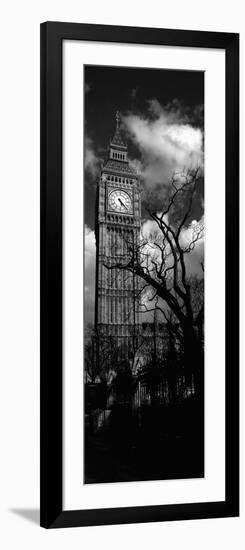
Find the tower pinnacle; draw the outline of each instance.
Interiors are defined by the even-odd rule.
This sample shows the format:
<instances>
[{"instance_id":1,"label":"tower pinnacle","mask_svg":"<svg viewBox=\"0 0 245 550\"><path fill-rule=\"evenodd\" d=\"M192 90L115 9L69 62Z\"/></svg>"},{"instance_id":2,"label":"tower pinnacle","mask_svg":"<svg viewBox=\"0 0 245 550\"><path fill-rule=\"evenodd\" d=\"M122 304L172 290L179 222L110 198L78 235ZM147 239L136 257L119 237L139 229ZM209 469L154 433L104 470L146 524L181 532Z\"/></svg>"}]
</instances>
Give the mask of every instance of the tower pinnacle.
<instances>
[{"instance_id":1,"label":"tower pinnacle","mask_svg":"<svg viewBox=\"0 0 245 550\"><path fill-rule=\"evenodd\" d=\"M120 121L120 114L118 110L117 109L115 117L116 119L116 125L117 129L119 129Z\"/></svg>"},{"instance_id":2,"label":"tower pinnacle","mask_svg":"<svg viewBox=\"0 0 245 550\"><path fill-rule=\"evenodd\" d=\"M115 115L116 123L115 133L113 139L111 140L111 144L115 145L117 147L122 148L126 150L126 146L122 137L121 133L120 122L121 118L120 116L120 112L117 110Z\"/></svg>"}]
</instances>

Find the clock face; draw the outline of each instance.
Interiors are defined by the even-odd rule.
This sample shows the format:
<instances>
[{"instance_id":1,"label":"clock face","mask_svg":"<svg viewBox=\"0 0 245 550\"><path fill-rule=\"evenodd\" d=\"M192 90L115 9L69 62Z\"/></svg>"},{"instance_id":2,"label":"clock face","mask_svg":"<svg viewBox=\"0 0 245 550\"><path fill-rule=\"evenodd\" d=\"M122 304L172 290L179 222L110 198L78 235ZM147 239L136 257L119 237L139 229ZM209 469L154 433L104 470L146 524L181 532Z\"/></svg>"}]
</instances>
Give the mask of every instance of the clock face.
<instances>
[{"instance_id":1,"label":"clock face","mask_svg":"<svg viewBox=\"0 0 245 550\"><path fill-rule=\"evenodd\" d=\"M122 190L119 189L114 191L110 192L109 197L109 206L112 210L123 213L132 212L132 202L131 198L128 193Z\"/></svg>"}]
</instances>

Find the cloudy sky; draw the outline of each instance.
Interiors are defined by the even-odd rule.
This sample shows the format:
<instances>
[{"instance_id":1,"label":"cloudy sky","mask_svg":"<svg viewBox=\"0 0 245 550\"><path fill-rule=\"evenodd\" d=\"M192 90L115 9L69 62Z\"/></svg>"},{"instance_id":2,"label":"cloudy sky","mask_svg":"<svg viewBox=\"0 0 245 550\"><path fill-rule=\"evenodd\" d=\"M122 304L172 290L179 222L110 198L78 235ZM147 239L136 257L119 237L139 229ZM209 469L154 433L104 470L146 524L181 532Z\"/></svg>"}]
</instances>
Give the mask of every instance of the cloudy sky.
<instances>
[{"instance_id":1,"label":"cloudy sky","mask_svg":"<svg viewBox=\"0 0 245 550\"><path fill-rule=\"evenodd\" d=\"M127 141L130 161L137 169L142 181L143 223L146 229L149 225L148 216L144 208L144 198L152 197L153 205L160 211L166 188L173 171L200 166L200 175L190 223L202 221L203 215L203 172L204 160L203 156L204 126L204 73L194 71L178 71L109 67L86 66L84 70L85 89L85 133L84 137L85 149L85 184L84 188L85 206L85 289L86 323L92 323L94 312L95 254L95 242L94 235L96 182L99 174L101 163L106 154L107 147L115 129L115 111L120 110L122 131ZM198 270L199 263L198 250L188 259L190 270ZM190 226L186 228L185 237L190 233Z\"/></svg>"}]
</instances>

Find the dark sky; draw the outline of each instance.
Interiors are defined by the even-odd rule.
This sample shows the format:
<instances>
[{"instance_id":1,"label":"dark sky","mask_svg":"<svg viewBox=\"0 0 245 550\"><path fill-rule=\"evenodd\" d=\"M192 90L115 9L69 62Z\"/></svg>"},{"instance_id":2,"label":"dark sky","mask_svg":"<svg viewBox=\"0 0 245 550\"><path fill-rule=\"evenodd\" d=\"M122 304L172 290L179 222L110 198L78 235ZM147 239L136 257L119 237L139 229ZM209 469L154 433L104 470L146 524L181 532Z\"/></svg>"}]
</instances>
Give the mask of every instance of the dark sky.
<instances>
[{"instance_id":1,"label":"dark sky","mask_svg":"<svg viewBox=\"0 0 245 550\"><path fill-rule=\"evenodd\" d=\"M203 113L195 108L204 104L204 73L196 71L182 71L158 69L151 69L91 66L86 66L84 70L85 88L85 134L88 138L92 150L95 157L95 170L86 170L85 201L85 223L92 228L94 227L94 206L96 183L96 177L99 171L100 161L105 156L110 137L112 137L115 129L115 113L117 109L125 116L128 112L141 116L146 112L148 100L156 99L163 107L176 100L182 110L191 122L192 126L201 127L203 123L202 118ZM133 143L128 140L129 156L137 158L137 152Z\"/></svg>"}]
</instances>

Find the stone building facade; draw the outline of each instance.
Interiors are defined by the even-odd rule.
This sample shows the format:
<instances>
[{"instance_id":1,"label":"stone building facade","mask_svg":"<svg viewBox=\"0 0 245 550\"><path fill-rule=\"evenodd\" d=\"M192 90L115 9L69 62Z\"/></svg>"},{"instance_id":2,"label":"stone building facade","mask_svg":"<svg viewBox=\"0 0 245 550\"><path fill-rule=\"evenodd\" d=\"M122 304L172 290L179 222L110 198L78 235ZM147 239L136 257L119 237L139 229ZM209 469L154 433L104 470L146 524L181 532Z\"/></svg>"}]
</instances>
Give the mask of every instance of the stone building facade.
<instances>
[{"instance_id":1,"label":"stone building facade","mask_svg":"<svg viewBox=\"0 0 245 550\"><path fill-rule=\"evenodd\" d=\"M141 330L141 322L139 309L136 304L141 282L131 271L112 267L118 264L127 262L132 256L132 250L136 251L139 240L141 223L141 207L140 184L136 171L129 164L127 147L121 135L119 113L117 113L115 133L109 144L107 156L102 166L101 172L97 187L96 214L95 232L96 236L96 290L95 313L95 329L102 337L113 340L116 346L121 349L124 356L129 361ZM109 265L113 269L108 269Z\"/></svg>"}]
</instances>

